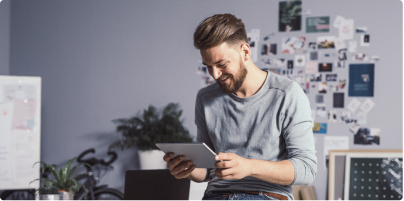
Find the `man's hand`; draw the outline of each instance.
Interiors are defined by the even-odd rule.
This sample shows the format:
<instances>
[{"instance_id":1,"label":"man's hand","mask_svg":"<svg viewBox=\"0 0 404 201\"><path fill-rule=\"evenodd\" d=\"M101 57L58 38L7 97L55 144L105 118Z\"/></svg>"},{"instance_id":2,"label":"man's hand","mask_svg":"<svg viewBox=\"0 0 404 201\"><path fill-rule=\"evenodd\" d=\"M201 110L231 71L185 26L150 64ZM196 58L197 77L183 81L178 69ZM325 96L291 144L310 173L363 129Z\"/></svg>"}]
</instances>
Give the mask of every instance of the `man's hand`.
<instances>
[{"instance_id":1,"label":"man's hand","mask_svg":"<svg viewBox=\"0 0 404 201\"><path fill-rule=\"evenodd\" d=\"M183 161L184 157L185 156L178 156L174 158L172 158L174 155L174 153L167 153L162 159L168 163L167 167L170 171L170 172L174 177L178 179L187 178L192 172L195 168L195 165L192 165L192 161Z\"/></svg>"},{"instance_id":2,"label":"man's hand","mask_svg":"<svg viewBox=\"0 0 404 201\"><path fill-rule=\"evenodd\" d=\"M251 175L252 167L250 163L249 159L244 158L233 153L219 153L215 158L216 162L215 166L216 168L215 172L218 178L223 179L241 179L243 178Z\"/></svg>"}]
</instances>

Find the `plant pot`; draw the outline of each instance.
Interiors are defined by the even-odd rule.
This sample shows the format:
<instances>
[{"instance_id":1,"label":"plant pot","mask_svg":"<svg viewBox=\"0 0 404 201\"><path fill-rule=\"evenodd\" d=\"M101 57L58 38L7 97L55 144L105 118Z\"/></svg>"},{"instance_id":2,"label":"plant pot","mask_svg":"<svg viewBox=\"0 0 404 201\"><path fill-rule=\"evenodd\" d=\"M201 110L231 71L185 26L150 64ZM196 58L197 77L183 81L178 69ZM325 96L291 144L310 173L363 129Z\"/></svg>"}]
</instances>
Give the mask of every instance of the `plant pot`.
<instances>
[{"instance_id":1,"label":"plant pot","mask_svg":"<svg viewBox=\"0 0 404 201\"><path fill-rule=\"evenodd\" d=\"M60 194L39 194L39 200L60 200Z\"/></svg>"},{"instance_id":2,"label":"plant pot","mask_svg":"<svg viewBox=\"0 0 404 201\"><path fill-rule=\"evenodd\" d=\"M140 169L144 170L149 169L167 169L167 164L163 159L163 158L165 154L163 151L155 149L156 150L148 150L146 151L138 150L140 165Z\"/></svg>"},{"instance_id":3,"label":"plant pot","mask_svg":"<svg viewBox=\"0 0 404 201\"><path fill-rule=\"evenodd\" d=\"M63 190L59 190L60 201L61 200L72 200L74 199L74 195L73 192Z\"/></svg>"}]
</instances>

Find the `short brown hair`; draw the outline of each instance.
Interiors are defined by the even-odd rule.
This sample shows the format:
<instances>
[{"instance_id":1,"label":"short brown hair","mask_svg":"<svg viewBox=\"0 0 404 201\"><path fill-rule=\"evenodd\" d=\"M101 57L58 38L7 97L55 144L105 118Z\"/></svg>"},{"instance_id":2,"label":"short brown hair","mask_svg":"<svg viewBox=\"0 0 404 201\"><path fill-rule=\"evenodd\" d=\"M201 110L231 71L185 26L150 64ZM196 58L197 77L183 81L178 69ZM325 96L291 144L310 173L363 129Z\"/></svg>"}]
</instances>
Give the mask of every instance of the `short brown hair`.
<instances>
[{"instance_id":1,"label":"short brown hair","mask_svg":"<svg viewBox=\"0 0 404 201\"><path fill-rule=\"evenodd\" d=\"M243 42L248 43L247 36L244 24L241 19L236 18L233 14L217 14L207 18L200 23L196 29L194 33L194 46L198 49L207 49L221 44L226 42L230 45L234 45Z\"/></svg>"}]
</instances>

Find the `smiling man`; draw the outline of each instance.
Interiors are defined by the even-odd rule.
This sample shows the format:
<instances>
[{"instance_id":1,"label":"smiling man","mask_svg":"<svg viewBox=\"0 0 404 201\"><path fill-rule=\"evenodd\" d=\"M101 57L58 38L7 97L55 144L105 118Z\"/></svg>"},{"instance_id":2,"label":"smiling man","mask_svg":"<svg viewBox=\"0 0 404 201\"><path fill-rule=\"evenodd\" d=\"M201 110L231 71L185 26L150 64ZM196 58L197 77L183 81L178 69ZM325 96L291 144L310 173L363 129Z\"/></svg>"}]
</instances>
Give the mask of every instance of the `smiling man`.
<instances>
[{"instance_id":1,"label":"smiling man","mask_svg":"<svg viewBox=\"0 0 404 201\"><path fill-rule=\"evenodd\" d=\"M209 147L217 153L215 169L207 169L195 168L191 161L183 161L183 156L174 157L173 153L166 154L164 158L172 175L179 179L187 178L197 182L209 181L203 199L211 199L215 200L224 199L293 199L291 185L309 184L314 180L317 169L317 160L315 153L310 104L301 87L295 82L267 71L260 70L251 60L251 50L248 44L244 23L231 14L218 14L210 17L201 22L194 33L194 46L199 50L204 63L208 68L209 74L218 82L200 90L196 98L195 115L195 122L197 126L197 141L206 143Z\"/></svg>"}]
</instances>

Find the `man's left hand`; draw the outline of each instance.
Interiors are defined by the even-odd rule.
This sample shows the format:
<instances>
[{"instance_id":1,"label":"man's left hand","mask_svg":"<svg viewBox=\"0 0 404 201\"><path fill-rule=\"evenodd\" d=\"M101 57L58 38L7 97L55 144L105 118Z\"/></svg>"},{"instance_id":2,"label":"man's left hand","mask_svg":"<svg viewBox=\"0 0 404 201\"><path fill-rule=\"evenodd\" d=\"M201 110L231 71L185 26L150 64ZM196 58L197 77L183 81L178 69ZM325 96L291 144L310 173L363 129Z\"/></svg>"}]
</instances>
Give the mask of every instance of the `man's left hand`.
<instances>
[{"instance_id":1,"label":"man's left hand","mask_svg":"<svg viewBox=\"0 0 404 201\"><path fill-rule=\"evenodd\" d=\"M252 167L250 163L249 159L244 158L233 153L219 153L215 158L216 162L215 166L216 168L215 172L218 178L223 179L241 179L243 178L251 175Z\"/></svg>"}]
</instances>

